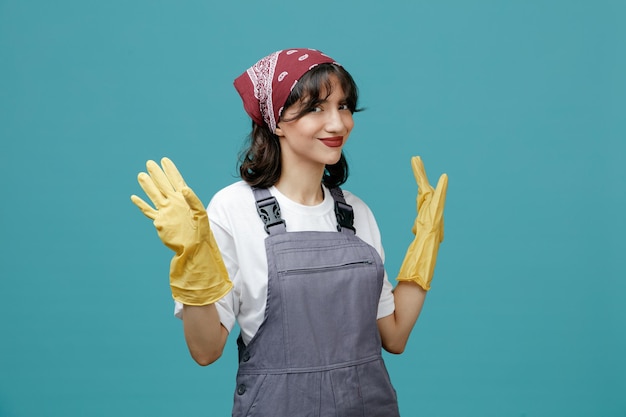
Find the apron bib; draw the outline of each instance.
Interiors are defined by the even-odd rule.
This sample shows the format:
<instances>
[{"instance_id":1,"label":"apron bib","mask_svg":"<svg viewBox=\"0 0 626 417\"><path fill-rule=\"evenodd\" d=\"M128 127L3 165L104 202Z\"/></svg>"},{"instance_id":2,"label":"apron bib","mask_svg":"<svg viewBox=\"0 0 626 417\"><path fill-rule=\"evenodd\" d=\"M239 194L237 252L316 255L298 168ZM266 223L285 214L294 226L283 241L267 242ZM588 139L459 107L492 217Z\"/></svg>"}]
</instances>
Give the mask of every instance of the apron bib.
<instances>
[{"instance_id":1,"label":"apron bib","mask_svg":"<svg viewBox=\"0 0 626 417\"><path fill-rule=\"evenodd\" d=\"M384 274L382 261L374 248L355 236L352 226L352 211L338 188L332 190L338 221L338 232L286 232L277 202L266 189L254 189L258 209L269 235L265 241L268 264L268 286L265 318L252 340L246 347L239 336L239 365L233 412L235 417L338 417L369 416L393 417L399 415L395 391L390 382L381 354L381 342L376 318Z\"/></svg>"}]
</instances>

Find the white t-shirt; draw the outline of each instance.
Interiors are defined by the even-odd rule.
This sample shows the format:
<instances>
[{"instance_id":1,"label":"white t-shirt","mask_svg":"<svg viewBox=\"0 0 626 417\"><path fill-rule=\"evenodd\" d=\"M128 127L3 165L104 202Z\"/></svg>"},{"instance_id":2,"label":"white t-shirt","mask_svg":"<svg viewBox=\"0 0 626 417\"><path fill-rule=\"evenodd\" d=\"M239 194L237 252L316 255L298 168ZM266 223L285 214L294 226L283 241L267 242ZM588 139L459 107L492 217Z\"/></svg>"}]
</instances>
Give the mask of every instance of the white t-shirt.
<instances>
[{"instance_id":1,"label":"white t-shirt","mask_svg":"<svg viewBox=\"0 0 626 417\"><path fill-rule=\"evenodd\" d=\"M256 333L264 318L266 304L268 280L267 258L264 241L268 235L256 210L255 198L249 185L241 180L221 190L213 197L207 209L211 227L223 257L226 268L233 283L233 289L215 304L222 324L230 332L237 320L240 327L244 343L248 343ZM305 206L292 201L278 191L274 186L268 190L277 200L288 232L301 231L337 231L337 222L334 210L334 201L328 189L324 186L324 202L315 206ZM356 235L375 248L384 262L384 254L378 227L371 211L364 202L354 195L344 190L344 196L347 203L353 207ZM378 319L393 314L395 307L391 284L385 274L378 310ZM176 301L175 312L177 317L182 318L182 305Z\"/></svg>"}]
</instances>

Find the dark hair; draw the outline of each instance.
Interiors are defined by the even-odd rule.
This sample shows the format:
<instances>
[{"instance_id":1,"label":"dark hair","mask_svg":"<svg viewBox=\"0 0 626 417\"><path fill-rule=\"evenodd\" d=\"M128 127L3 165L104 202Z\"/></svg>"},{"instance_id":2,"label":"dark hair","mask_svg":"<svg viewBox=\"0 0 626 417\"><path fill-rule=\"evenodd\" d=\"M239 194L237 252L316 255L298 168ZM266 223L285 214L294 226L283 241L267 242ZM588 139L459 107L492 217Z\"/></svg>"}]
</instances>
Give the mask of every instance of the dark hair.
<instances>
[{"instance_id":1,"label":"dark hair","mask_svg":"<svg viewBox=\"0 0 626 417\"><path fill-rule=\"evenodd\" d=\"M241 152L239 160L240 177L252 186L264 188L272 186L279 180L281 173L281 153L279 139L269 128L266 124L260 126L253 121L251 132L248 137L247 147ZM331 75L336 76L346 97L346 103L352 113L360 111L357 107L358 97L358 90L356 84L351 76L343 67L329 63L319 65L310 70L301 77L291 92L284 105L285 109L294 104L300 102L302 108L292 120L296 120L303 116L325 99L321 94L331 95ZM323 184L330 188L338 186L347 181L349 172L346 158L342 152L340 159L336 164L326 165L326 169L322 179Z\"/></svg>"}]
</instances>

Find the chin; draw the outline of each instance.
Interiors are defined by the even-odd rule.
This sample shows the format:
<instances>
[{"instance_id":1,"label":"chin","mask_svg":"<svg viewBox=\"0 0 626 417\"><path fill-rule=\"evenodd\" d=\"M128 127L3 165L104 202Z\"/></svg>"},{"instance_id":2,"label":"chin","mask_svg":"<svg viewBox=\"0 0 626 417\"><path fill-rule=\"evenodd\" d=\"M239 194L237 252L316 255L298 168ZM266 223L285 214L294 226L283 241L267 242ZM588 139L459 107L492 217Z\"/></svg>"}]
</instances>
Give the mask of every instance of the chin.
<instances>
[{"instance_id":1,"label":"chin","mask_svg":"<svg viewBox=\"0 0 626 417\"><path fill-rule=\"evenodd\" d=\"M341 158L342 152L340 151L335 155L329 155L329 156L324 163L326 164L324 165L333 165L339 162Z\"/></svg>"}]
</instances>

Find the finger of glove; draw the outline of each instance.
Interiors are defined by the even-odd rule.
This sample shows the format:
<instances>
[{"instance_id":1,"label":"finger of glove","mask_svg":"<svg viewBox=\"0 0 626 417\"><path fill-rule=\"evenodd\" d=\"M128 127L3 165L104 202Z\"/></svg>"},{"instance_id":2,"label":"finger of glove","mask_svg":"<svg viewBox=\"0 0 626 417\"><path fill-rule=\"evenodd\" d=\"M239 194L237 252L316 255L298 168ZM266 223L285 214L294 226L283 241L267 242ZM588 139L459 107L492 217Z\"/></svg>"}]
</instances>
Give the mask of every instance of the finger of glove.
<instances>
[{"instance_id":1,"label":"finger of glove","mask_svg":"<svg viewBox=\"0 0 626 417\"><path fill-rule=\"evenodd\" d=\"M181 190L182 195L192 211L196 216L206 214L206 209L201 201L193 191L192 189L186 186Z\"/></svg>"},{"instance_id":2,"label":"finger of glove","mask_svg":"<svg viewBox=\"0 0 626 417\"><path fill-rule=\"evenodd\" d=\"M145 216L152 220L155 220L159 211L156 210L143 200L139 197L135 195L131 195L130 199L142 212Z\"/></svg>"},{"instance_id":3,"label":"finger of glove","mask_svg":"<svg viewBox=\"0 0 626 417\"><path fill-rule=\"evenodd\" d=\"M174 187L175 190L179 191L183 189L183 188L187 186L182 176L177 168L173 162L169 158L165 157L161 159L161 164L166 175L169 180L170 184Z\"/></svg>"},{"instance_id":4,"label":"finger of glove","mask_svg":"<svg viewBox=\"0 0 626 417\"><path fill-rule=\"evenodd\" d=\"M448 180L447 174L442 174L439 179L434 195L432 199L431 205L435 210L435 217L438 221L443 218L443 214L447 192Z\"/></svg>"},{"instance_id":5,"label":"finger of glove","mask_svg":"<svg viewBox=\"0 0 626 417\"><path fill-rule=\"evenodd\" d=\"M428 181L427 177L422 160L419 156L414 156L411 160L412 169L415 177L416 182L418 186L417 205L418 213L422 206L424 202L434 190Z\"/></svg>"},{"instance_id":6,"label":"finger of glove","mask_svg":"<svg viewBox=\"0 0 626 417\"><path fill-rule=\"evenodd\" d=\"M429 189L433 190L429 183L422 160L419 156L414 156L411 160L412 169L415 177L415 179L419 189L424 189L425 192L428 188Z\"/></svg>"},{"instance_id":7,"label":"finger of glove","mask_svg":"<svg viewBox=\"0 0 626 417\"><path fill-rule=\"evenodd\" d=\"M155 161L149 160L146 164L148 172L152 180L155 185L165 197L172 195L175 191L174 187L166 175L161 168Z\"/></svg>"},{"instance_id":8,"label":"finger of glove","mask_svg":"<svg viewBox=\"0 0 626 417\"><path fill-rule=\"evenodd\" d=\"M167 199L160 190L155 184L151 176L143 172L139 173L137 178L139 184L146 194L150 199L156 208L158 209L165 205Z\"/></svg>"}]
</instances>

